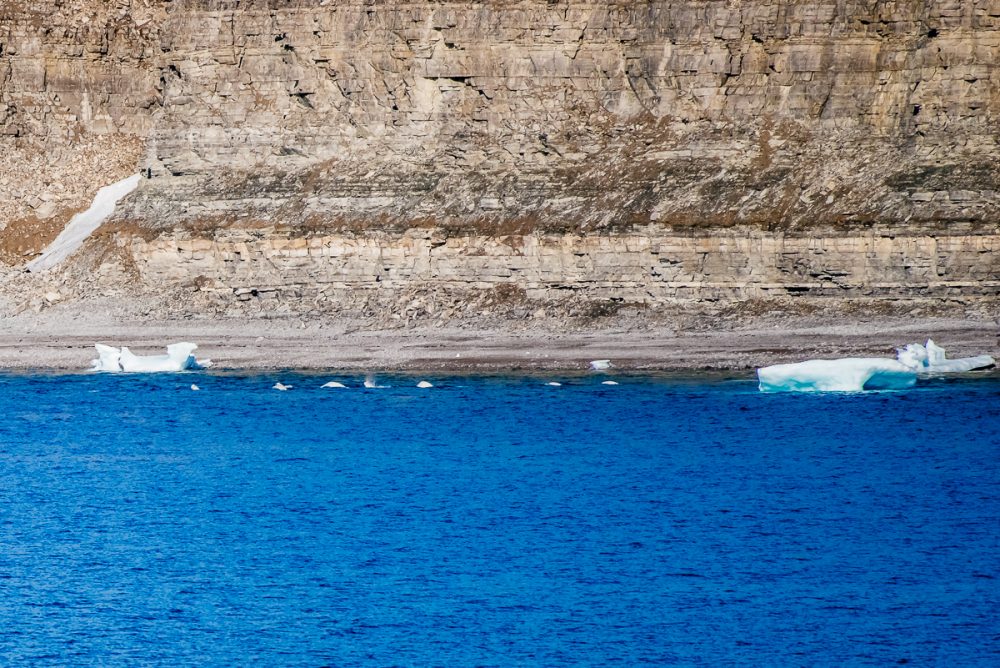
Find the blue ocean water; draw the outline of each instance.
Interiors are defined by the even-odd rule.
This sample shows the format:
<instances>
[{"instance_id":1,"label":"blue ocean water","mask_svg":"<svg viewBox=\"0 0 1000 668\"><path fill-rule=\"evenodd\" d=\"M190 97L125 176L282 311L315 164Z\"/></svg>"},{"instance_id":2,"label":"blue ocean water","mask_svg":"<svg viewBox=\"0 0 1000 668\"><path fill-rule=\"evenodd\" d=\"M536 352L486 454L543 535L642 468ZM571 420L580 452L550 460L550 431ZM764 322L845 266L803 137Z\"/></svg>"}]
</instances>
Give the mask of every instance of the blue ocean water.
<instances>
[{"instance_id":1,"label":"blue ocean water","mask_svg":"<svg viewBox=\"0 0 1000 668\"><path fill-rule=\"evenodd\" d=\"M542 377L434 377L435 389L417 390L414 377L387 377L385 389L319 389L327 377L306 374L238 375L200 373L156 376L2 375L0 388L0 665L554 666L559 665L1000 665L1000 377L928 383L909 391L847 395L760 394L748 379L621 376L617 387L601 385L599 376L565 377L563 387L546 387ZM270 389L276 379L294 386L288 393Z\"/></svg>"}]
</instances>

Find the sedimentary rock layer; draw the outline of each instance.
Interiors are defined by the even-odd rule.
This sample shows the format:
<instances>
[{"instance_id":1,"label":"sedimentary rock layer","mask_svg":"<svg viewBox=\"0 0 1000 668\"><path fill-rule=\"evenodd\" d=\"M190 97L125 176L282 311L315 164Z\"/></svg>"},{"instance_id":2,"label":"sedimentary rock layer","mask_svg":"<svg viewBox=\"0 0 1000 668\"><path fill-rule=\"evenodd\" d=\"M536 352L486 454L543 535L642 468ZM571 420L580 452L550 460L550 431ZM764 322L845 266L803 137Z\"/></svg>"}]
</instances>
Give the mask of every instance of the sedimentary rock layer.
<instances>
[{"instance_id":1,"label":"sedimentary rock layer","mask_svg":"<svg viewBox=\"0 0 1000 668\"><path fill-rule=\"evenodd\" d=\"M986 220L998 211L997 112L1000 107L1000 1L944 0L916 3L850 1L788 2L784 0L620 2L279 2L52 1L5 4L0 13L0 129L9 148L63 150L57 163L36 167L55 184L73 155L101 136L146 142L142 164L153 174L128 216L158 227L243 216L276 217L287 223L352 219L376 227L381 219L445 218L463 224L528 219L580 227L655 221L692 224L745 223L806 226L822 221ZM8 181L4 199L38 191L42 184Z\"/></svg>"},{"instance_id":2,"label":"sedimentary rock layer","mask_svg":"<svg viewBox=\"0 0 1000 668\"><path fill-rule=\"evenodd\" d=\"M899 235L881 229L847 236L828 230L806 236L779 234L747 228L681 233L656 225L622 234L449 235L438 229L410 230L402 234L312 233L303 235L294 230L220 231L209 237L182 231L147 241L122 236L132 265L146 285L181 284L194 286L223 300L258 301L326 297L327 308L358 304L370 291L401 292L416 284L447 295L516 286L527 300L555 301L576 290L591 300L646 305L668 302L760 299L801 295L827 297L922 297L993 296L1000 294L1000 227L987 234L954 233Z\"/></svg>"},{"instance_id":3,"label":"sedimentary rock layer","mask_svg":"<svg viewBox=\"0 0 1000 668\"><path fill-rule=\"evenodd\" d=\"M588 272L618 264L621 281L664 298L690 294L736 296L801 284L844 296L949 284L977 293L997 279L990 260L1000 213L1000 0L930 0L926 2L753 0L388 2L269 0L44 0L0 5L0 147L13 158L0 175L0 224L45 218L86 201L86 194L136 168L149 176L118 215L118 223L162 240L137 243L137 260L154 276L186 275L197 260L171 248L174 238L204 238L220 279L226 286L284 284L327 277L335 247L358 254L341 262L357 280L392 280L366 252L399 259L398 279L475 281L482 273L525 286L573 283L603 292L611 278L588 278ZM224 256L247 235L270 226L297 228L295 256L272 231L246 252L276 255L283 276L271 282L264 261L230 266ZM556 265L546 264L551 246L567 249ZM420 236L433 227L443 244Z\"/></svg>"}]
</instances>

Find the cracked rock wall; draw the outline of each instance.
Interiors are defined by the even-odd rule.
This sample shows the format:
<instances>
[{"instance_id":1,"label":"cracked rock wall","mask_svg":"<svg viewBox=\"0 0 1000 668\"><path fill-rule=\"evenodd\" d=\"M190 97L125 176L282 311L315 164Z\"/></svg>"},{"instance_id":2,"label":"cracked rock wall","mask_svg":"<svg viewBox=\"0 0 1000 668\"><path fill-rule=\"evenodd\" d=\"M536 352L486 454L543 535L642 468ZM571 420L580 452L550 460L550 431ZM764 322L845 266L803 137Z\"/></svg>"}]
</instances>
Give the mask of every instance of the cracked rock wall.
<instances>
[{"instance_id":1,"label":"cracked rock wall","mask_svg":"<svg viewBox=\"0 0 1000 668\"><path fill-rule=\"evenodd\" d=\"M464 244L441 247L455 259L438 267L463 282L470 244L502 264L500 237L577 239L586 269L607 261L600 238L700 238L713 249L750 235L787 262L810 265L817 244L842 267L868 266L868 274L849 269L852 284L878 279L868 239L933 235L964 236L975 261L938 262L940 249L910 256L901 244L892 273L931 263L927 281L965 283L983 273L982 247L991 253L1000 217L1000 0L830 0L818 2L751 0L405 2L308 2L293 0L50 0L0 5L0 145L30 169L4 168L0 183L0 223L51 215L133 167L150 175L118 214L118 224L167 239L194 231L208 239L279 224L329 238L408 239L406 230L433 229ZM678 249L677 265L695 266L694 283L745 282L743 260L717 249L706 265L690 264ZM107 155L107 172L82 167L84 155ZM581 269L554 281L594 287ZM809 282L795 273L775 270L774 281ZM328 270L328 259L306 253L318 275ZM159 260L139 260L156 278L164 275ZM513 271L488 274L501 281L526 281ZM786 233L805 242L787 246ZM815 281L838 281L821 271Z\"/></svg>"},{"instance_id":2,"label":"cracked rock wall","mask_svg":"<svg viewBox=\"0 0 1000 668\"><path fill-rule=\"evenodd\" d=\"M368 289L403 290L415 284L447 290L487 290L508 282L519 286L529 299L546 300L563 291L580 291L593 299L648 304L682 300L737 300L782 297L806 292L818 296L867 297L985 296L997 294L1000 284L1000 264L995 261L1000 245L1000 230L981 236L943 232L901 236L883 229L849 237L823 230L807 236L776 234L752 229L715 230L712 234L678 234L655 224L623 234L537 233L522 235L444 235L440 230L412 229L400 234L350 234L310 233L303 236L290 229L257 231L226 230L209 237L181 231L150 240L132 239L128 251L138 270L153 282L181 283L244 301L262 296L280 298L338 294L337 303L352 302L351 294Z\"/></svg>"}]
</instances>

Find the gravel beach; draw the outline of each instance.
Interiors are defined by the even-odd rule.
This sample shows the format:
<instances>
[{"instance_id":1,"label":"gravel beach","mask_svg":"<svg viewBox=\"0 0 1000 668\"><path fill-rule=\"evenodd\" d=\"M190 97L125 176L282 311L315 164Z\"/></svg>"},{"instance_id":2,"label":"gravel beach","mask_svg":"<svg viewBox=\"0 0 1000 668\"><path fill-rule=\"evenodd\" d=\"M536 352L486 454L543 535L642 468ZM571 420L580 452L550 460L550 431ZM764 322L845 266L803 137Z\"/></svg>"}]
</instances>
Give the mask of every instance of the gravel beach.
<instances>
[{"instance_id":1,"label":"gravel beach","mask_svg":"<svg viewBox=\"0 0 1000 668\"><path fill-rule=\"evenodd\" d=\"M552 322L530 327L512 323L510 327L477 327L469 324L388 328L349 319L272 318L139 320L83 304L67 304L37 312L23 312L0 319L0 367L10 369L86 369L94 357L94 343L129 346L136 354L159 354L168 343L187 340L199 344L198 358L211 358L219 369L262 369L285 368L346 370L421 370L442 372L560 370L584 370L593 359L611 359L616 369L641 371L710 369L739 371L784 361L852 356L893 356L895 347L932 338L954 356L989 354L1000 357L1000 331L995 320L927 317L831 318L827 315L760 317L744 323L721 323L695 320L680 328L672 324L626 323L622 326L564 329Z\"/></svg>"}]
</instances>

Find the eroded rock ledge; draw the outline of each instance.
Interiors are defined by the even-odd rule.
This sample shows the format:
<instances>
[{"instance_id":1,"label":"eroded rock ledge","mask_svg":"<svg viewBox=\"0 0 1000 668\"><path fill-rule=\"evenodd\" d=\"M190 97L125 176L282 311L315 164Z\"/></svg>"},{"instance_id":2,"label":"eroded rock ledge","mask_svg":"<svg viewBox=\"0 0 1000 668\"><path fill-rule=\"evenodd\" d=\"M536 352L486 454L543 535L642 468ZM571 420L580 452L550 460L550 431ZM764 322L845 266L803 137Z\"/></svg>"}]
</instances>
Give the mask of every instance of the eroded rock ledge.
<instances>
[{"instance_id":1,"label":"eroded rock ledge","mask_svg":"<svg viewBox=\"0 0 1000 668\"><path fill-rule=\"evenodd\" d=\"M459 318L479 315L478 308L503 312L515 302L522 316L547 307L553 316L576 309L597 316L626 307L653 311L665 304L725 303L752 300L987 298L995 305L1000 289L1000 231L897 234L880 228L854 235L828 230L801 235L741 228L694 232L654 225L624 233L586 234L540 232L508 235L456 234L432 227L395 233L301 231L296 228L216 231L209 235L184 230L144 239L128 234L108 235L104 241L112 249L102 254L89 271L97 275L120 273L127 266L133 281L147 291L166 285L182 286L219 309L241 304L248 313L257 309L362 314L389 304L407 318ZM401 298L420 287L420 298L411 303Z\"/></svg>"}]
</instances>

